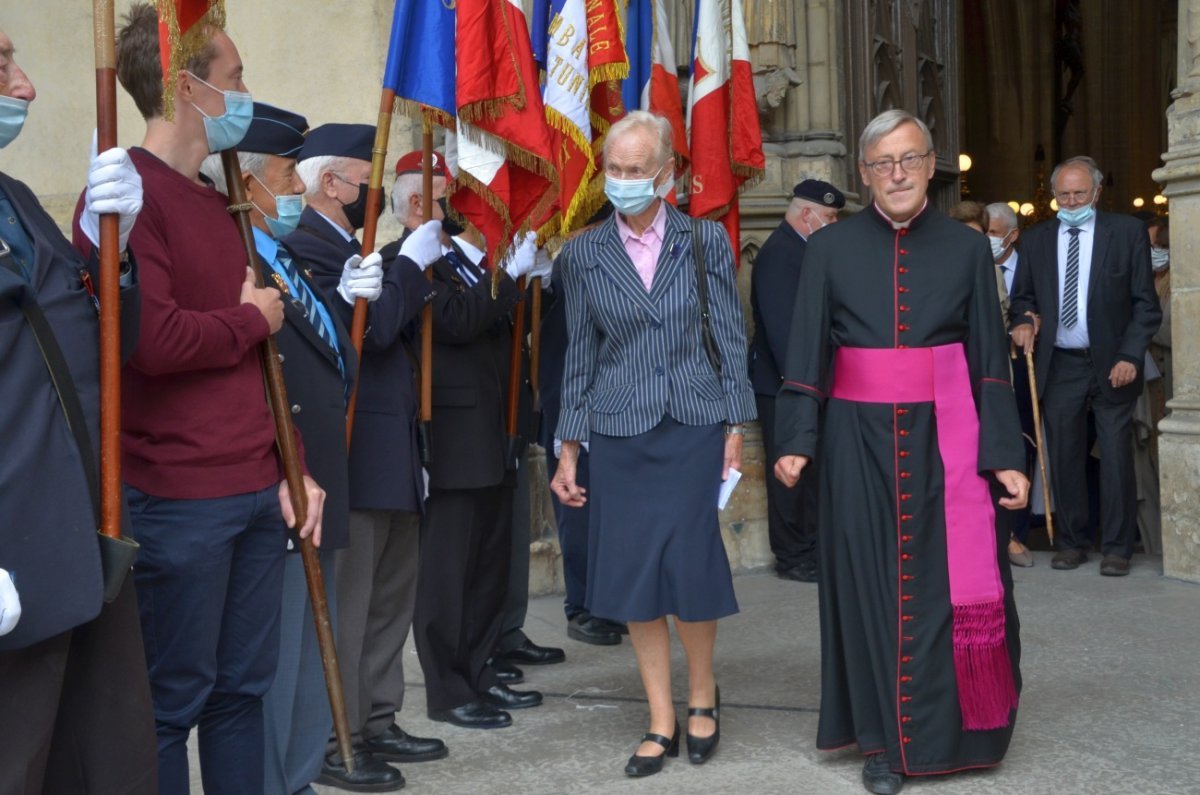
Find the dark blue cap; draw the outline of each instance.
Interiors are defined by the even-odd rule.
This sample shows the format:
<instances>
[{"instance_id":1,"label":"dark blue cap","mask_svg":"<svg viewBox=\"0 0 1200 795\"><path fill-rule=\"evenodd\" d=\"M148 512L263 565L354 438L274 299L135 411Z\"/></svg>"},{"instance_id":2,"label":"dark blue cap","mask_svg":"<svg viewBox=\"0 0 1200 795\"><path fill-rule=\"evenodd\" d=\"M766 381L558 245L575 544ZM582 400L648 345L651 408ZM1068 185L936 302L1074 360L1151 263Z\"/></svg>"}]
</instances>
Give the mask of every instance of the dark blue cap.
<instances>
[{"instance_id":1,"label":"dark blue cap","mask_svg":"<svg viewBox=\"0 0 1200 795\"><path fill-rule=\"evenodd\" d=\"M368 161L372 160L372 151L375 135L375 127L371 125L331 123L312 129L298 155L298 160L302 161L313 157L324 156L344 157Z\"/></svg>"},{"instance_id":2,"label":"dark blue cap","mask_svg":"<svg viewBox=\"0 0 1200 795\"><path fill-rule=\"evenodd\" d=\"M305 141L305 134L308 129L308 122L303 116L265 103L253 102L253 118L247 133L237 147L240 152L269 154L289 158L296 158Z\"/></svg>"},{"instance_id":3,"label":"dark blue cap","mask_svg":"<svg viewBox=\"0 0 1200 795\"><path fill-rule=\"evenodd\" d=\"M805 200L827 207L838 208L844 207L846 202L844 195L834 186L826 182L813 179L807 179L794 186L793 197Z\"/></svg>"}]
</instances>

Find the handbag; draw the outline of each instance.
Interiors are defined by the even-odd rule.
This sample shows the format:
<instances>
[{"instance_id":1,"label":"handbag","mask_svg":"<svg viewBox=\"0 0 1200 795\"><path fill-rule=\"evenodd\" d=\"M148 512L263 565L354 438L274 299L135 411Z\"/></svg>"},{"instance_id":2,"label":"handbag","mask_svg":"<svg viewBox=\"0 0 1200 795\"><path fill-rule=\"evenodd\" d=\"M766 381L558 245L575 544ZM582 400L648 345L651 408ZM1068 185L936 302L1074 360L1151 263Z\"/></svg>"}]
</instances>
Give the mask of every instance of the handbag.
<instances>
[{"instance_id":1,"label":"handbag","mask_svg":"<svg viewBox=\"0 0 1200 795\"><path fill-rule=\"evenodd\" d=\"M693 260L696 272L698 301L700 311L702 340L706 355L714 372L719 378L722 373L722 362L711 327L707 283L707 273L703 253L703 248L700 237L700 219L691 218L692 236Z\"/></svg>"},{"instance_id":2,"label":"handbag","mask_svg":"<svg viewBox=\"0 0 1200 795\"><path fill-rule=\"evenodd\" d=\"M94 517L100 517L99 479L92 447L83 410L65 358L49 323L30 291L26 290L20 302L20 308L28 323L48 370L70 431L75 440L81 458ZM97 532L103 576L103 599L108 604L116 599L137 557L139 545L130 538L113 538ZM0 261L9 269L21 275L13 263L8 246L0 239Z\"/></svg>"}]
</instances>

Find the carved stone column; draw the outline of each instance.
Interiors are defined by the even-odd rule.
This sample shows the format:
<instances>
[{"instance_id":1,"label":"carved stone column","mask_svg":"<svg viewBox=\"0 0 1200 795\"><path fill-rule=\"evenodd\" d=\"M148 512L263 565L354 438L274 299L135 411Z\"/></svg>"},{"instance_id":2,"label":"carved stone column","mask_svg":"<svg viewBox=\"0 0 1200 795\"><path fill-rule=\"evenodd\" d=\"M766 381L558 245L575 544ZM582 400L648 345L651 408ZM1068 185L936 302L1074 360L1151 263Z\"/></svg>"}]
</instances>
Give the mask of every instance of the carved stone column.
<instances>
[{"instance_id":1,"label":"carved stone column","mask_svg":"<svg viewBox=\"0 0 1200 795\"><path fill-rule=\"evenodd\" d=\"M1168 404L1168 415L1160 424L1159 450L1164 574L1200 583L1200 0L1179 0L1179 86L1174 93L1175 101L1167 112L1169 149L1164 158L1165 166L1154 172L1154 180L1165 185L1164 194L1170 198L1172 225L1171 325L1174 375L1174 397Z\"/></svg>"}]
</instances>

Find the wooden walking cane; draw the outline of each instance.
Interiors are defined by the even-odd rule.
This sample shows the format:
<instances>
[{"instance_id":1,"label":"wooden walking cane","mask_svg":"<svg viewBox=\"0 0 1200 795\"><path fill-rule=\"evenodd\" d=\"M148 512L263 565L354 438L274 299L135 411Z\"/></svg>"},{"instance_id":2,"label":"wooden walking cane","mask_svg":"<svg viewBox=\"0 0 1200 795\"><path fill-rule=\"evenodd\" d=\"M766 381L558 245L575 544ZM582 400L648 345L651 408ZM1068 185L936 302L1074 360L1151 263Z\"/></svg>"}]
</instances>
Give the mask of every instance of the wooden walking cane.
<instances>
[{"instance_id":1,"label":"wooden walking cane","mask_svg":"<svg viewBox=\"0 0 1200 795\"><path fill-rule=\"evenodd\" d=\"M1035 429L1035 438L1042 481L1042 486L1047 532L1052 546L1054 542L1053 520L1051 507L1050 488L1045 458L1036 376L1032 351L1025 351L1025 358L1031 395L1031 399Z\"/></svg>"},{"instance_id":2,"label":"wooden walking cane","mask_svg":"<svg viewBox=\"0 0 1200 795\"><path fill-rule=\"evenodd\" d=\"M523 344L525 315L523 303L518 302L514 310L510 351L510 364L507 401L506 427L508 440L508 456L507 460L510 465L516 466L521 440L517 434L521 369L521 352ZM523 300L526 284L526 278L522 275L517 281L517 288Z\"/></svg>"},{"instance_id":3,"label":"wooden walking cane","mask_svg":"<svg viewBox=\"0 0 1200 795\"><path fill-rule=\"evenodd\" d=\"M393 109L395 101L395 91L386 88L382 90L375 136L372 151L371 169L368 184L361 250L364 257L374 252L380 208L382 204L382 183ZM351 327L351 341L361 364L363 347L368 311L368 300L359 297L355 302ZM351 440L357 397L359 379L355 380L347 403L346 416L346 437L348 448Z\"/></svg>"},{"instance_id":4,"label":"wooden walking cane","mask_svg":"<svg viewBox=\"0 0 1200 795\"><path fill-rule=\"evenodd\" d=\"M301 539L300 547L308 592L313 613L339 752L347 771L354 772L353 753L340 672L319 559L311 538ZM289 489L296 527L301 527L307 519L308 507L302 468L297 450L280 358L275 338L271 335L259 345L259 349L268 403L275 422L276 440ZM261 269L256 266L256 250L249 213L251 206L247 200L236 149L231 148L221 152L230 204L229 210L235 219L246 251L248 265L254 273L256 286L261 289L264 285Z\"/></svg>"}]
</instances>

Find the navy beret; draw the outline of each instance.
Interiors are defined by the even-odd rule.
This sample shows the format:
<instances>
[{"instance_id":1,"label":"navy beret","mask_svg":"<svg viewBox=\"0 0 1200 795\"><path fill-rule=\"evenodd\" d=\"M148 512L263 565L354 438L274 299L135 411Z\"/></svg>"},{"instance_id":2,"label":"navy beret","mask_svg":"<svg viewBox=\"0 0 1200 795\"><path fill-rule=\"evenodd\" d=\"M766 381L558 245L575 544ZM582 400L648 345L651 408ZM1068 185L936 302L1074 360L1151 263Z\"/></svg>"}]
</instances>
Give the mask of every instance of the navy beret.
<instances>
[{"instance_id":1,"label":"navy beret","mask_svg":"<svg viewBox=\"0 0 1200 795\"><path fill-rule=\"evenodd\" d=\"M314 128L308 135L305 142L298 155L298 160L303 161L312 157L325 156L343 157L371 161L376 128L372 125L331 123Z\"/></svg>"},{"instance_id":2,"label":"navy beret","mask_svg":"<svg viewBox=\"0 0 1200 795\"><path fill-rule=\"evenodd\" d=\"M262 102L253 102L253 118L247 133L237 147L240 152L267 154L290 158L295 158L305 142L305 134L308 129L307 119L300 115Z\"/></svg>"},{"instance_id":3,"label":"navy beret","mask_svg":"<svg viewBox=\"0 0 1200 795\"><path fill-rule=\"evenodd\" d=\"M845 206L845 196L835 187L827 182L811 179L807 179L794 186L793 197L802 199L825 206L839 209Z\"/></svg>"}]
</instances>

